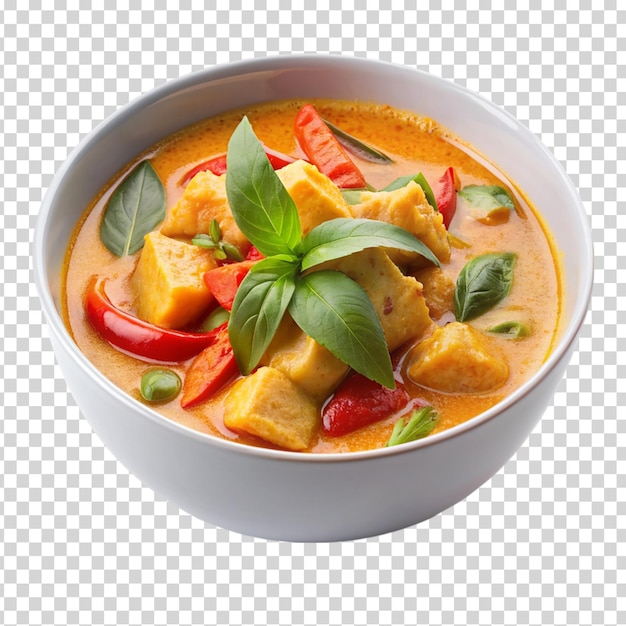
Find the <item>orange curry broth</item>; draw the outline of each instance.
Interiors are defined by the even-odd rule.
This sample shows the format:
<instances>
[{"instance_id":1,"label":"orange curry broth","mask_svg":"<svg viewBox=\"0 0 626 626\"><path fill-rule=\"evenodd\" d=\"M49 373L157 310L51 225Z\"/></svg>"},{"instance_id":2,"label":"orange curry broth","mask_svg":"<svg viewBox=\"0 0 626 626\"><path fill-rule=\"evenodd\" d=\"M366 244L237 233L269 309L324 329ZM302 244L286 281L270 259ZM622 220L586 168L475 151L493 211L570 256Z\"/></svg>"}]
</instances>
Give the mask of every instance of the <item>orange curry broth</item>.
<instances>
[{"instance_id":1,"label":"orange curry broth","mask_svg":"<svg viewBox=\"0 0 626 626\"><path fill-rule=\"evenodd\" d=\"M506 224L487 226L475 220L459 197L456 215L448 232L471 245L467 248L452 247L451 261L442 266L453 280L470 257L495 250L517 253L512 291L502 305L512 312L507 318L530 322L532 334L520 341L490 334L488 341L504 354L510 368L509 380L504 386L491 393L454 395L429 390L405 380L412 395L433 405L440 412L440 420L435 432L457 425L488 409L516 389L536 371L550 352L558 327L561 288L552 244L539 219L519 190L501 173L482 159L472 158L472 150L431 120L382 105L324 100L311 101L322 115L343 129L391 156L395 162L390 166L355 160L370 185L380 189L399 176L422 172L434 188L447 167L453 166L462 186L473 184L498 184L508 187L515 199L516 209ZM197 164L225 152L229 138L243 115L247 115L259 139L271 148L297 157L302 155L293 136L294 117L305 101L287 101L263 104L226 113L191 127L166 139L149 152L141 155L117 175L87 210L76 231L66 259L65 284L65 321L78 346L100 371L117 386L142 402L139 390L140 379L153 365L133 358L111 347L93 331L84 313L84 296L89 279L95 274L108 278L107 293L116 305L132 312L133 294L128 282L140 254L118 259L100 242L99 227L106 202L116 186L140 160L148 157L166 187L168 208L173 206L182 194L181 178ZM167 403L150 405L167 417L194 429L252 445L274 447L253 437L233 433L223 425L223 400L227 389L209 401L187 410L181 409L178 398ZM320 431L309 451L315 452L355 451L385 446L396 418L391 418L343 436L331 437ZM503 318L497 308L469 323L481 331ZM189 362L170 366L183 378ZM436 323L441 324L454 319L451 312Z\"/></svg>"}]
</instances>

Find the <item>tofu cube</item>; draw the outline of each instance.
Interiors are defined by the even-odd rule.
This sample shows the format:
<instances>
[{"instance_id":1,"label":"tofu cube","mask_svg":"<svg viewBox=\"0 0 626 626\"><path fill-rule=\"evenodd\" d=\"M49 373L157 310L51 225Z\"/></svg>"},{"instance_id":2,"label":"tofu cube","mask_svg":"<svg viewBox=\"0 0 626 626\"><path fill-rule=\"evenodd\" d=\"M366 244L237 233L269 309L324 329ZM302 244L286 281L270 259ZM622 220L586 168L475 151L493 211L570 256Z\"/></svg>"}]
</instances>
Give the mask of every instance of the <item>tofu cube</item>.
<instances>
[{"instance_id":1,"label":"tofu cube","mask_svg":"<svg viewBox=\"0 0 626 626\"><path fill-rule=\"evenodd\" d=\"M237 226L229 206L225 186L225 176L218 176L209 171L197 173L188 184L183 194L179 200L168 212L160 230L162 234L171 237L193 237L198 234L209 234L209 230L212 219L216 219L219 224L224 240L238 247L244 256L251 244Z\"/></svg>"},{"instance_id":2,"label":"tofu cube","mask_svg":"<svg viewBox=\"0 0 626 626\"><path fill-rule=\"evenodd\" d=\"M431 336L421 341L411 354L407 371L411 379L422 386L449 393L480 393L497 389L505 383L509 375L509 366L488 342L488 338L481 332L464 323L452 322L443 327L437 328Z\"/></svg>"},{"instance_id":3,"label":"tofu cube","mask_svg":"<svg viewBox=\"0 0 626 626\"><path fill-rule=\"evenodd\" d=\"M445 314L454 310L454 299L455 283L445 271L440 268L434 267L429 267L418 270L414 274L415 278L422 283L425 300L432 319L438 320Z\"/></svg>"},{"instance_id":4,"label":"tofu cube","mask_svg":"<svg viewBox=\"0 0 626 626\"><path fill-rule=\"evenodd\" d=\"M131 281L135 296L136 313L139 318L159 326L167 328L180 329L195 321L213 303L213 297L202 278L205 272L217 266L211 251L167 237L155 230L145 237L145 243Z\"/></svg>"},{"instance_id":5,"label":"tofu cube","mask_svg":"<svg viewBox=\"0 0 626 626\"><path fill-rule=\"evenodd\" d=\"M237 381L226 396L225 400L224 425L235 432L243 432L253 435L284 449L299 451L306 449L309 445L320 420L318 407L285 373L270 367L261 367L252 374Z\"/></svg>"},{"instance_id":6,"label":"tofu cube","mask_svg":"<svg viewBox=\"0 0 626 626\"><path fill-rule=\"evenodd\" d=\"M329 263L327 267L338 270L354 280L364 289L372 303L380 321L390 351L394 350L409 340L421 336L432 324L424 297L421 283L411 276L404 276L383 249L372 248Z\"/></svg>"},{"instance_id":7,"label":"tofu cube","mask_svg":"<svg viewBox=\"0 0 626 626\"><path fill-rule=\"evenodd\" d=\"M446 229L443 223L443 217L428 204L422 189L416 182L412 181L405 186L393 191L365 192L361 193L361 202L351 207L353 216L357 218L364 218L378 220L394 224L403 228L411 233L428 247L441 262L447 262L450 257L450 247ZM390 255L397 264L424 264L418 256L416 262L416 255L408 252L394 250Z\"/></svg>"},{"instance_id":8,"label":"tofu cube","mask_svg":"<svg viewBox=\"0 0 626 626\"><path fill-rule=\"evenodd\" d=\"M295 323L288 313L282 320L278 330L263 358L262 363L277 369L284 373L306 393L313 398L322 401L337 387L348 371L349 367L313 339L305 334Z\"/></svg>"},{"instance_id":9,"label":"tofu cube","mask_svg":"<svg viewBox=\"0 0 626 626\"><path fill-rule=\"evenodd\" d=\"M302 160L291 163L277 171L278 176L295 203L299 214L304 236L313 228L325 221L337 218L352 217L349 205L347 204L338 188L328 177L324 175L313 165Z\"/></svg>"}]
</instances>

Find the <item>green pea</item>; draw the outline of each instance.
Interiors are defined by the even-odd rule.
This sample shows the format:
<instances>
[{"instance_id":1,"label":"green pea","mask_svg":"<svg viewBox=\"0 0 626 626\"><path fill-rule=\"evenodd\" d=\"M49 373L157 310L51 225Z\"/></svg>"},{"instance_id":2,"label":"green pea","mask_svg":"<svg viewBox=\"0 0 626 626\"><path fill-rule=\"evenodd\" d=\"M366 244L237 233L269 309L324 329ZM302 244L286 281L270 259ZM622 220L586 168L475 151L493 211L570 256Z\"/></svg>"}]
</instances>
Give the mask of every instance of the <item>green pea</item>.
<instances>
[{"instance_id":1,"label":"green pea","mask_svg":"<svg viewBox=\"0 0 626 626\"><path fill-rule=\"evenodd\" d=\"M141 379L140 390L142 397L150 402L164 402L172 399L177 396L180 391L182 385L180 377L174 371L166 369L152 369L144 374Z\"/></svg>"},{"instance_id":2,"label":"green pea","mask_svg":"<svg viewBox=\"0 0 626 626\"><path fill-rule=\"evenodd\" d=\"M220 306L219 306L211 312L203 322L201 326L202 331L208 332L221 325L225 322L229 320L230 312Z\"/></svg>"}]
</instances>

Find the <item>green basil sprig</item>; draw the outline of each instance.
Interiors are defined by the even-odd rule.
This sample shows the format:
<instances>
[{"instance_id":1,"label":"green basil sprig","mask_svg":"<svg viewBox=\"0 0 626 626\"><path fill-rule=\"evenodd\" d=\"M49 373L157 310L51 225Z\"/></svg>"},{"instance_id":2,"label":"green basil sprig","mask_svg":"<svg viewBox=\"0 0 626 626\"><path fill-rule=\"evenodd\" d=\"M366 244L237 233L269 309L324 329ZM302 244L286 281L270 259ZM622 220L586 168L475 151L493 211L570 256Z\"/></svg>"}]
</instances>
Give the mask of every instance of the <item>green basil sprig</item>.
<instances>
[{"instance_id":1,"label":"green basil sprig","mask_svg":"<svg viewBox=\"0 0 626 626\"><path fill-rule=\"evenodd\" d=\"M513 279L513 271L516 255L512 253L489 253L475 257L464 266L458 276L454 295L455 313L457 321L461 322L470 320L481 315L499 303L510 291Z\"/></svg>"},{"instance_id":2,"label":"green basil sprig","mask_svg":"<svg viewBox=\"0 0 626 626\"><path fill-rule=\"evenodd\" d=\"M388 447L421 439L431 433L438 423L439 415L432 406L426 406L412 412L406 424L404 418L400 418L395 425L389 440L386 445Z\"/></svg>"},{"instance_id":3,"label":"green basil sprig","mask_svg":"<svg viewBox=\"0 0 626 626\"><path fill-rule=\"evenodd\" d=\"M121 257L135 253L144 246L144 236L155 228L165 218L166 202L164 187L150 162L146 160L137 165L114 191L108 202L100 229L100 237L105 246L114 254Z\"/></svg>"},{"instance_id":4,"label":"green basil sprig","mask_svg":"<svg viewBox=\"0 0 626 626\"><path fill-rule=\"evenodd\" d=\"M408 232L389 224L367 220L337 219L319 225L303 238L296 206L272 168L248 121L245 116L231 137L227 157L226 190L231 210L238 226L248 238L266 257L254 265L240 285L234 300L229 325L229 337L240 371L246 375L255 368L271 341L284 314L288 311L302 330L359 373L390 388L395 386L389 354L381 325L371 302L359 285L341 273L329 270L311 271L317 265L372 247L398 247L424 256L439 266L432 252Z\"/></svg>"},{"instance_id":5,"label":"green basil sprig","mask_svg":"<svg viewBox=\"0 0 626 626\"><path fill-rule=\"evenodd\" d=\"M363 159L374 163L385 164L390 164L394 163L393 159L359 139L348 133L325 119L323 120L325 123L342 146L357 156Z\"/></svg>"},{"instance_id":6,"label":"green basil sprig","mask_svg":"<svg viewBox=\"0 0 626 626\"><path fill-rule=\"evenodd\" d=\"M514 209L514 203L508 191L503 187L496 185L467 185L457 193L474 207L490 211L502 208Z\"/></svg>"},{"instance_id":7,"label":"green basil sprig","mask_svg":"<svg viewBox=\"0 0 626 626\"><path fill-rule=\"evenodd\" d=\"M224 260L229 259L233 261L243 261L244 257L236 246L222 239L222 233L218 222L215 218L210 221L209 234L197 234L192 240L192 244L205 248L213 250L215 259L220 260Z\"/></svg>"}]
</instances>

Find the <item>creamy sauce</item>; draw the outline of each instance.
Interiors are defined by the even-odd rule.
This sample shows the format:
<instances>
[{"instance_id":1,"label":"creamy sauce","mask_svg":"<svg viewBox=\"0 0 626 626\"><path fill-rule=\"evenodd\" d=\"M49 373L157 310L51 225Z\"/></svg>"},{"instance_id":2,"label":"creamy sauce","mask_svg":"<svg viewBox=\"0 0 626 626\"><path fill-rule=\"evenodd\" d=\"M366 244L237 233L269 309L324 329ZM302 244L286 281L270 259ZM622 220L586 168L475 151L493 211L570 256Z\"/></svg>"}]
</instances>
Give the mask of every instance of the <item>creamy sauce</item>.
<instances>
[{"instance_id":1,"label":"creamy sauce","mask_svg":"<svg viewBox=\"0 0 626 626\"><path fill-rule=\"evenodd\" d=\"M520 341L489 334L489 341L505 355L511 371L507 384L492 393L455 395L440 393L407 382L411 394L435 406L441 416L437 431L457 425L488 409L516 389L536 371L549 353L558 327L561 288L551 242L536 213L513 183L493 167L472 157L472 151L431 120L380 105L319 100L313 102L321 115L343 129L385 152L396 161L392 166L356 161L369 184L379 189L400 176L422 171L433 187L447 167L453 166L463 186L473 184L504 185L513 192L516 208L506 224L487 226L477 221L461 199L449 232L472 247L453 248L450 261L442 267L454 279L470 256L493 251L517 253L514 284L510 294L501 305L469 323L481 331L497 322L512 319L527 321L533 329L531 335ZM293 136L293 120L304 100L264 104L228 113L206 121L166 139L119 174L87 210L77 230L66 260L65 321L78 346L102 373L115 384L140 401L139 384L142 375L152 366L122 353L108 345L93 331L84 313L84 294L90 278L96 274L108 278L107 293L116 305L132 311L133 294L129 282L139 254L121 259L112 255L100 241L99 228L105 206L112 191L136 163L147 155L166 188L168 209L176 203L183 191L179 180L197 164L226 151L228 140L243 114L247 115L259 139L271 148L297 157L302 155ZM153 407L171 419L198 430L253 445L272 446L258 440L231 432L222 424L223 400L226 390L211 400L190 410L182 410L178 399ZM310 449L314 452L352 451L380 447L386 443L395 420L391 418L341 437L328 437L321 432ZM183 378L188 362L171 366ZM445 316L438 323L454 320Z\"/></svg>"}]
</instances>

